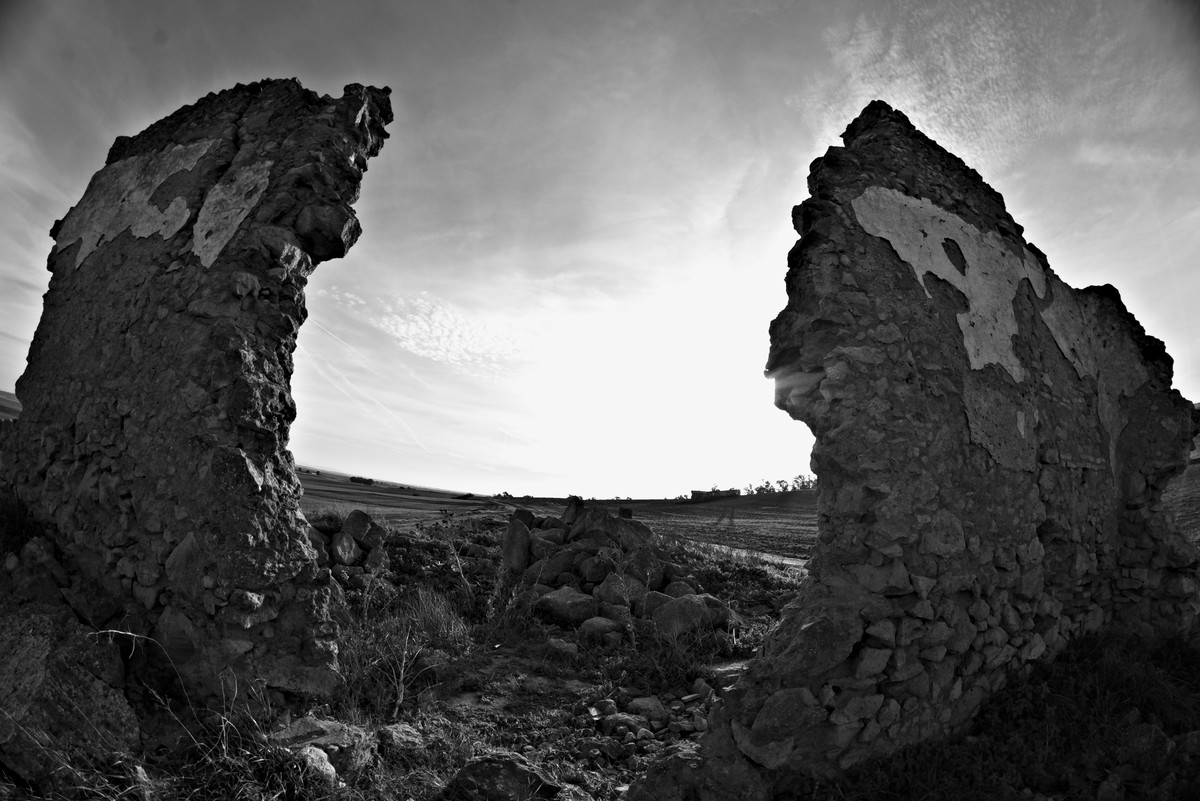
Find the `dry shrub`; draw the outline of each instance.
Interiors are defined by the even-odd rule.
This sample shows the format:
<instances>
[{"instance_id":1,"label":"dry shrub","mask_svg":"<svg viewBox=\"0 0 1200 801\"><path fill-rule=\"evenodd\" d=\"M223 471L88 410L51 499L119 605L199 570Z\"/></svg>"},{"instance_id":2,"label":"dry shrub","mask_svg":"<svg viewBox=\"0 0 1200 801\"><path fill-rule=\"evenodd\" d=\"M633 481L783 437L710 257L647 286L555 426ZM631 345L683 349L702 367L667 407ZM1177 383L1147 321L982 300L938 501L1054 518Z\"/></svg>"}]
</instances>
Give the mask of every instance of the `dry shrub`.
<instances>
[{"instance_id":1,"label":"dry shrub","mask_svg":"<svg viewBox=\"0 0 1200 801\"><path fill-rule=\"evenodd\" d=\"M429 588L421 587L408 595L382 603L365 603L343 622L340 640L339 660L346 687L342 702L347 711L394 719L418 691L436 682L434 667L449 657L465 655L471 646L470 629L452 604L443 594Z\"/></svg>"}]
</instances>

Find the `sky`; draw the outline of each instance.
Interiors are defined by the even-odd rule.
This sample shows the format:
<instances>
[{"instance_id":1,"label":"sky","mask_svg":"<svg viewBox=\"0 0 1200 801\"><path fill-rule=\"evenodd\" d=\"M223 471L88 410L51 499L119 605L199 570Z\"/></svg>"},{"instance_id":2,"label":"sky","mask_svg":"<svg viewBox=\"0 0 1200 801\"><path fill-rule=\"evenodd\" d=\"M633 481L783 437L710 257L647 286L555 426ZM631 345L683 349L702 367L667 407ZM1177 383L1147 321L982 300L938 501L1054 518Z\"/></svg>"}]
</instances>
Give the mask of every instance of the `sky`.
<instances>
[{"instance_id":1,"label":"sky","mask_svg":"<svg viewBox=\"0 0 1200 801\"><path fill-rule=\"evenodd\" d=\"M763 377L769 322L785 305L786 254L796 240L789 210L805 198L807 170L872 98L882 98L983 175L1063 280L1074 286L1112 283L1141 323L1175 358L1175 387L1200 401L1200 346L1194 309L1200 280L1200 14L1189 0L439 0L399 2L10 2L0 5L0 390L13 390L41 312L52 224L77 202L115 137L132 134L209 92L268 77L297 77L305 87L338 97L351 81L389 87L396 118L383 152L371 162L356 209L365 233L346 258L321 264L307 286L308 320L299 335L292 389L298 409L290 446L300 464L387 480L473 492L596 497L671 497L712 486L737 487L809 473L810 432L773 405L773 383Z\"/></svg>"}]
</instances>

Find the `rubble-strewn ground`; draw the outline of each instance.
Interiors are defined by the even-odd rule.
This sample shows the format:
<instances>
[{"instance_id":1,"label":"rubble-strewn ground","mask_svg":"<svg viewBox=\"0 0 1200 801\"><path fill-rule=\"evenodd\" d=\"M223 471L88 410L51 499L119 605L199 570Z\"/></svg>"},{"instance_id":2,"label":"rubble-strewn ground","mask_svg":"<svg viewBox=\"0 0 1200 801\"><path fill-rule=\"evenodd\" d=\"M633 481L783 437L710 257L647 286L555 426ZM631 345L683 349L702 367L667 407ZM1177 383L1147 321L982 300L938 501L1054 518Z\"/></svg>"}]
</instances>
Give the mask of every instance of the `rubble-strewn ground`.
<instances>
[{"instance_id":1,"label":"rubble-strewn ground","mask_svg":"<svg viewBox=\"0 0 1200 801\"><path fill-rule=\"evenodd\" d=\"M701 528L706 504L621 503L656 529L656 545L707 592L726 602L733 612L728 629L665 638L649 620L633 619L620 644L588 642L577 629L558 627L534 613L523 583L503 568L500 553L511 507L473 498L473 511L373 509L388 525L386 570L343 575L346 595L341 660L348 691L331 704L283 716L252 688L217 713L195 712L182 703L142 696L143 708L157 709L159 725L149 727L145 754L115 756L105 765L75 765L75 778L48 797L119 799L354 799L362 801L485 798L619 799L624 788L661 754L692 748L704 729L707 710L740 669L795 591L802 569L674 536L671 523ZM966 735L946 743L925 745L856 772L839 784L816 787L800 781L779 797L801 799L1200 799L1200 658L1179 647L1150 652L1125 644L1089 641L1075 645L1056 662L992 700ZM351 507L321 501L307 512L317 526L333 533ZM319 748L282 748L313 719L325 727ZM753 499L744 499L728 532L752 528ZM562 513L561 501L511 501L546 516ZM756 514L797 517L796 500L779 496L777 512L762 506ZM0 799L37 797L0 779ZM742 548L754 543L727 535Z\"/></svg>"},{"instance_id":2,"label":"rubble-strewn ground","mask_svg":"<svg viewBox=\"0 0 1200 801\"><path fill-rule=\"evenodd\" d=\"M662 636L651 620L631 620L621 642L586 641L575 628L558 626L533 613L528 587L500 564L500 549L508 521L507 507L428 515L409 509L408 525L388 525L386 570L338 572L345 595L340 660L348 691L333 703L306 711L320 719L348 724L372 736L375 758L338 774L335 788L304 780L301 771L265 740L300 714L268 724L263 708L271 699L250 692L217 715L196 715L180 701L155 700L145 691L139 701L160 719L150 730L148 754L117 758L112 765L86 767L77 778L81 797L132 798L145 789L155 798L436 798L470 758L498 750L519 755L577 798L612 798L664 750L694 741L705 728L707 712L723 684L731 682L797 588L802 569L774 564L728 550L656 535L656 546L707 591L719 594L734 613L727 629ZM307 510L315 526L331 534L338 530L348 507L323 505ZM0 797L22 797L17 789L0 787ZM389 510L378 508L376 519L388 520Z\"/></svg>"}]
</instances>

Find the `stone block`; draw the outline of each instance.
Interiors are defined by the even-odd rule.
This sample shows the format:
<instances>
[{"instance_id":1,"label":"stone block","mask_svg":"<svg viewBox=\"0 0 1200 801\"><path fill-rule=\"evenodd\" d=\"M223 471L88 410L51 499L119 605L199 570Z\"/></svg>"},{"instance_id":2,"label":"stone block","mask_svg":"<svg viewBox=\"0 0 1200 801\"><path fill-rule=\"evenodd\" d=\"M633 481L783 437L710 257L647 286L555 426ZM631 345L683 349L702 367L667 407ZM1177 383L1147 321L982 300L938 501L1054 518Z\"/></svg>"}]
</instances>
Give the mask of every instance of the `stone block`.
<instances>
[{"instance_id":1,"label":"stone block","mask_svg":"<svg viewBox=\"0 0 1200 801\"><path fill-rule=\"evenodd\" d=\"M116 753L137 753L140 748L140 726L123 694L124 670L116 643L82 627L65 607L38 606L11 611L0 617L0 703L0 761L6 769L27 782L71 782L71 776L60 774L63 766L101 763Z\"/></svg>"},{"instance_id":2,"label":"stone block","mask_svg":"<svg viewBox=\"0 0 1200 801\"><path fill-rule=\"evenodd\" d=\"M514 517L509 523L501 548L501 560L505 568L511 571L525 571L530 565L531 538L530 530L525 522Z\"/></svg>"},{"instance_id":3,"label":"stone block","mask_svg":"<svg viewBox=\"0 0 1200 801\"><path fill-rule=\"evenodd\" d=\"M551 621L567 627L576 628L590 618L596 617L599 609L597 600L571 587L562 587L538 598L533 607L534 612L545 617Z\"/></svg>"}]
</instances>

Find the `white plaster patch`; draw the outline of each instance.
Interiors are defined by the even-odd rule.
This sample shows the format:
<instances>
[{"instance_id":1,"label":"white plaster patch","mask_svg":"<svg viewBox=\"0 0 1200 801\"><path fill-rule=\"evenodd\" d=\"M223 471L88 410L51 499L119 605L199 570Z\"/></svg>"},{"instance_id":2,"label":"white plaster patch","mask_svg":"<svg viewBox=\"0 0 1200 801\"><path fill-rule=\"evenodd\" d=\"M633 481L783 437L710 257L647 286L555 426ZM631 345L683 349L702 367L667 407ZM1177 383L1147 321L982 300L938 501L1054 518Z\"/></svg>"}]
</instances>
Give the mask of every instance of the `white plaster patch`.
<instances>
[{"instance_id":1,"label":"white plaster patch","mask_svg":"<svg viewBox=\"0 0 1200 801\"><path fill-rule=\"evenodd\" d=\"M244 219L259 201L269 182L271 161L258 161L247 167L229 170L208 193L198 215L193 230L193 250L205 268L210 267L233 236Z\"/></svg>"},{"instance_id":2,"label":"white plaster patch","mask_svg":"<svg viewBox=\"0 0 1200 801\"><path fill-rule=\"evenodd\" d=\"M110 241L126 229L141 239L157 233L164 239L174 235L186 222L191 213L182 198L175 198L164 212L149 202L152 195L163 182L179 172L192 169L207 152L215 140L206 140L188 145L177 145L159 153L127 158L106 166L94 175L80 203L71 209L64 219L56 237L55 252L59 252L78 242L82 243L75 257L75 269L105 241Z\"/></svg>"},{"instance_id":3,"label":"white plaster patch","mask_svg":"<svg viewBox=\"0 0 1200 801\"><path fill-rule=\"evenodd\" d=\"M851 202L859 222L868 233L886 239L904 261L912 267L918 281L931 298L923 278L927 272L947 281L966 296L970 308L957 316L971 368L977 370L994 363L1005 369L1018 382L1024 381L1025 371L1012 348L1012 337L1019 332L1012 304L1021 281L1028 279L1038 297L1044 297L1046 279L1040 264L1032 255L1017 258L994 232L982 232L959 217L924 199L914 198L894 190L881 187L870 187ZM946 254L942 242L947 239L956 243L965 258L966 272L961 274Z\"/></svg>"},{"instance_id":4,"label":"white plaster patch","mask_svg":"<svg viewBox=\"0 0 1200 801\"><path fill-rule=\"evenodd\" d=\"M1081 295L1055 277L1052 286L1052 302L1041 314L1062 354L1069 360L1080 378L1096 378L1100 417L1109 437L1111 465L1116 463L1116 451L1121 418L1120 398L1132 394L1150 379L1137 346L1127 336L1102 328L1099 313L1081 302Z\"/></svg>"}]
</instances>

